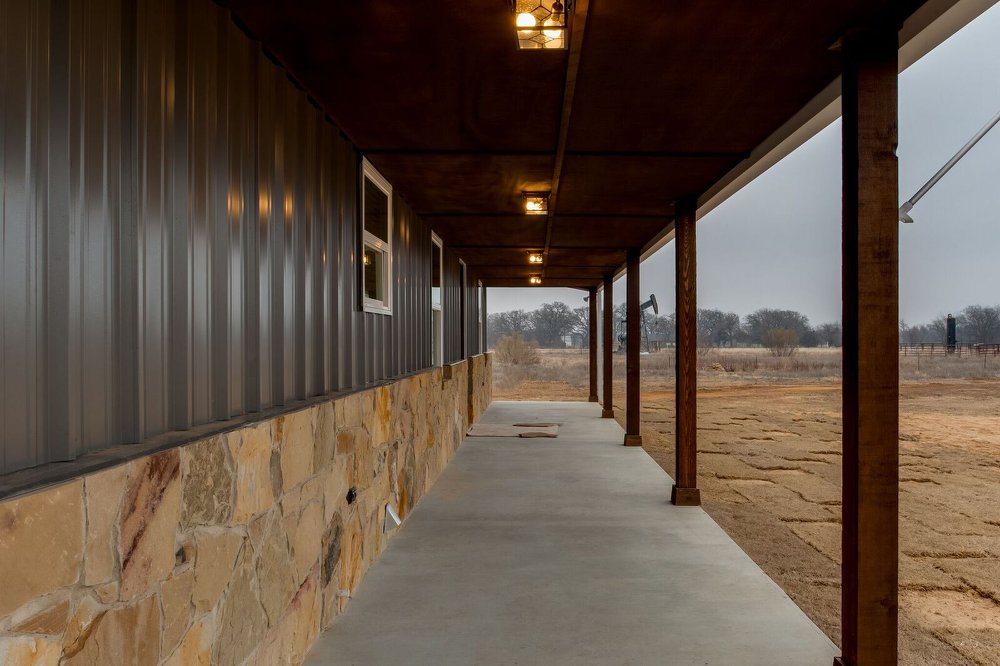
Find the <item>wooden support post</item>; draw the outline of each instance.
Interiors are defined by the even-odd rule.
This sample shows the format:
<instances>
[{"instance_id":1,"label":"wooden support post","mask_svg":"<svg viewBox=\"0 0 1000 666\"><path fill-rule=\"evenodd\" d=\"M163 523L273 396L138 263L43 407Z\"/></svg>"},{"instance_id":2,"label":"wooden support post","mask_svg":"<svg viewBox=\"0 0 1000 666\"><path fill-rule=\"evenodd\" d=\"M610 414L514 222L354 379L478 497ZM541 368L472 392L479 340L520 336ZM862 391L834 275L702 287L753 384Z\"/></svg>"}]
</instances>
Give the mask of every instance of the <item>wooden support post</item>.
<instances>
[{"instance_id":1,"label":"wooden support post","mask_svg":"<svg viewBox=\"0 0 1000 666\"><path fill-rule=\"evenodd\" d=\"M842 540L842 655L834 663L846 666L876 666L897 664L898 618L898 295L897 88L898 33L894 27L852 33L842 40L843 170L843 489Z\"/></svg>"},{"instance_id":2,"label":"wooden support post","mask_svg":"<svg viewBox=\"0 0 1000 666\"><path fill-rule=\"evenodd\" d=\"M700 506L700 492L697 486L697 322L696 281L696 200L684 199L677 203L675 221L675 293L676 311L675 416L675 481L671 494L671 503L680 506Z\"/></svg>"},{"instance_id":3,"label":"wooden support post","mask_svg":"<svg viewBox=\"0 0 1000 666\"><path fill-rule=\"evenodd\" d=\"M642 446L640 430L640 345L641 341L639 281L640 277L640 251L632 249L627 252L626 267L626 298L627 302L626 335L626 431L624 439L624 446Z\"/></svg>"},{"instance_id":4,"label":"wooden support post","mask_svg":"<svg viewBox=\"0 0 1000 666\"><path fill-rule=\"evenodd\" d=\"M590 390L589 401L595 403L599 401L597 389L598 383L597 370L598 360L597 335L598 329L597 322L598 318L597 295L597 290L594 286L589 289L589 295L588 299L589 307L588 327L589 375L589 384Z\"/></svg>"},{"instance_id":5,"label":"wooden support post","mask_svg":"<svg viewBox=\"0 0 1000 666\"><path fill-rule=\"evenodd\" d=\"M613 293L613 278L611 274L606 274L604 278L602 298L603 320L603 365L602 369L603 375L603 403L602 418L614 418L613 401L613 346L614 342L613 325L614 308Z\"/></svg>"}]
</instances>

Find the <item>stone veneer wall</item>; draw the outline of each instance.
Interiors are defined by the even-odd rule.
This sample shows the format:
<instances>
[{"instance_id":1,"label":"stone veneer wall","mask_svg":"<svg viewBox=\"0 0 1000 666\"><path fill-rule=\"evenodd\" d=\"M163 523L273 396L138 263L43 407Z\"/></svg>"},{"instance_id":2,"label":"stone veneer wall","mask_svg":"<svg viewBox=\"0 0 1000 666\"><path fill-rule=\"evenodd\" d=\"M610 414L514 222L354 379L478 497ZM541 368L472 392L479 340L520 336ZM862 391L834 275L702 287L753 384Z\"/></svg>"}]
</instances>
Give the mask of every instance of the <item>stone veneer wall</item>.
<instances>
[{"instance_id":1,"label":"stone veneer wall","mask_svg":"<svg viewBox=\"0 0 1000 666\"><path fill-rule=\"evenodd\" d=\"M469 359L468 363L469 373L469 383L468 390L469 400L468 406L470 422L476 422L492 401L492 363L493 355L489 353L475 356Z\"/></svg>"},{"instance_id":2,"label":"stone veneer wall","mask_svg":"<svg viewBox=\"0 0 1000 666\"><path fill-rule=\"evenodd\" d=\"M490 402L490 359L481 355L456 365L449 381L438 368L387 385L318 404L127 463L0 503L0 664L242 664L300 663L319 633L343 610L354 590L388 541L383 529L386 502L404 519L452 458L469 423L470 404L474 420Z\"/></svg>"}]
</instances>

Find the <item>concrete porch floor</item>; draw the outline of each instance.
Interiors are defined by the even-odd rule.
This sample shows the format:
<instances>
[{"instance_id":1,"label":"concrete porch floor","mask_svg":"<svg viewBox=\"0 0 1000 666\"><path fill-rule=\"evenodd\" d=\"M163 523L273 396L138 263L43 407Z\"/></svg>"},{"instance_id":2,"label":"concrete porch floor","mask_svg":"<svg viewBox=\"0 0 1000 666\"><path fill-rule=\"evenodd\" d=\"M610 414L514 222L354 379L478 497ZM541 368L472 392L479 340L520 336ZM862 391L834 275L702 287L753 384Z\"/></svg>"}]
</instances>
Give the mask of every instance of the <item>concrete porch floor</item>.
<instances>
[{"instance_id":1,"label":"concrete porch floor","mask_svg":"<svg viewBox=\"0 0 1000 666\"><path fill-rule=\"evenodd\" d=\"M622 447L623 432L613 419L600 419L600 407L595 403L494 402L482 418L484 422L554 421L562 424L558 439L468 438L429 494L419 504L360 585L344 614L321 636L307 659L308 664L681 664L830 666L838 649L701 508L680 508L669 505L671 480L642 449Z\"/></svg>"}]
</instances>

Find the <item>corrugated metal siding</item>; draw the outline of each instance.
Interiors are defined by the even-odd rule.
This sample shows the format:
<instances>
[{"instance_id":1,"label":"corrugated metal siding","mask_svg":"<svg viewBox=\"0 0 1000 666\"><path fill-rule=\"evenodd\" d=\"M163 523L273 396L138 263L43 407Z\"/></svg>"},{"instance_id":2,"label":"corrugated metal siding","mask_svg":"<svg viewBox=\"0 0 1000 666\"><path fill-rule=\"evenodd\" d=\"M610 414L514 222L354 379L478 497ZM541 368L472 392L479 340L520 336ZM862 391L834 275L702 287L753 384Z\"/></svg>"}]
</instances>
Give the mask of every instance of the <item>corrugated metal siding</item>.
<instances>
[{"instance_id":1,"label":"corrugated metal siding","mask_svg":"<svg viewBox=\"0 0 1000 666\"><path fill-rule=\"evenodd\" d=\"M465 329L462 280L462 270L459 257L445 245L442 255L443 288L442 290L444 363L453 363L463 359L463 337Z\"/></svg>"},{"instance_id":2,"label":"corrugated metal siding","mask_svg":"<svg viewBox=\"0 0 1000 666\"><path fill-rule=\"evenodd\" d=\"M452 363L485 351L482 338L478 333L478 309L484 306L479 296L476 276L471 269L467 269L464 285L462 281L462 265L458 256L445 245L443 255L444 290L442 295L444 312L444 363Z\"/></svg>"},{"instance_id":3,"label":"corrugated metal siding","mask_svg":"<svg viewBox=\"0 0 1000 666\"><path fill-rule=\"evenodd\" d=\"M479 311L482 305L478 285L478 279L470 268L467 280L466 293L466 300L467 304L466 319L467 342L466 347L468 356L476 355L482 352L481 337L479 322Z\"/></svg>"},{"instance_id":4,"label":"corrugated metal siding","mask_svg":"<svg viewBox=\"0 0 1000 666\"><path fill-rule=\"evenodd\" d=\"M359 157L352 145L220 10L204 0L91 0L79 2L0 0L0 164L2 168L0 274L0 472L10 471L324 393L356 387L430 366L430 229L394 196L392 317L361 312L357 260L360 242L356 223ZM446 253L446 352L449 362L461 358L457 257ZM468 298L467 320L475 317L476 298Z\"/></svg>"}]
</instances>

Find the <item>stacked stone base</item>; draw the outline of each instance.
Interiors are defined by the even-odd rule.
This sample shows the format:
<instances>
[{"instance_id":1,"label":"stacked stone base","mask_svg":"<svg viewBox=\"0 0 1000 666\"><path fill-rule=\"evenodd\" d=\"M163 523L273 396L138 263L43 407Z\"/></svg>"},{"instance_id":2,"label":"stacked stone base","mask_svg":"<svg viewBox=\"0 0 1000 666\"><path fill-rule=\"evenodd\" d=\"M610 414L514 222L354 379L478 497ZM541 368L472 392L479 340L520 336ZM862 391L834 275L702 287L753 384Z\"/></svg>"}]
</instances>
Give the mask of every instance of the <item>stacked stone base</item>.
<instances>
[{"instance_id":1,"label":"stacked stone base","mask_svg":"<svg viewBox=\"0 0 1000 666\"><path fill-rule=\"evenodd\" d=\"M332 624L393 532L384 530L387 503L404 519L454 455L470 422L476 419L490 402L490 358L483 356L468 360L445 381L441 370L432 370L388 385L325 402L0 503L0 664L259 664L300 663L322 629Z\"/></svg>"}]
</instances>

